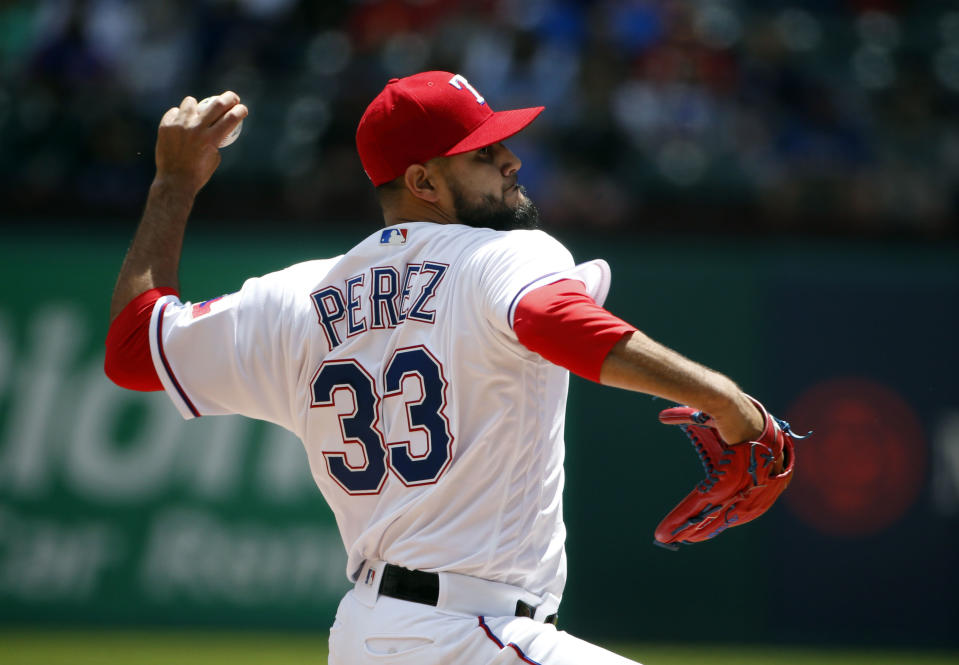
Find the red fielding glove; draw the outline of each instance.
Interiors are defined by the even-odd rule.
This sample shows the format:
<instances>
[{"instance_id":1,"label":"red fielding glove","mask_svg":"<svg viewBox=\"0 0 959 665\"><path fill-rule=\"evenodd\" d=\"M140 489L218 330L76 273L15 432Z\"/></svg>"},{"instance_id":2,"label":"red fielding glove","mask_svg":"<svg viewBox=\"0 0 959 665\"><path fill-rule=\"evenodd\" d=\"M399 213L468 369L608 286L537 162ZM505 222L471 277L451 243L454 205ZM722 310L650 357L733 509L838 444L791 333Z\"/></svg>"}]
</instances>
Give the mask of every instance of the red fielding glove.
<instances>
[{"instance_id":1,"label":"red fielding glove","mask_svg":"<svg viewBox=\"0 0 959 665\"><path fill-rule=\"evenodd\" d=\"M757 440L731 445L727 444L712 425L713 421L709 415L687 406L669 408L658 414L661 423L681 426L694 445L703 463L706 476L660 523L655 530L655 543L669 549L678 549L678 543L690 544L710 539L730 527L744 524L760 516L769 509L791 481L794 465L794 439L806 438L792 434L788 423L772 417L758 401L753 400L764 416L765 426Z\"/></svg>"}]
</instances>

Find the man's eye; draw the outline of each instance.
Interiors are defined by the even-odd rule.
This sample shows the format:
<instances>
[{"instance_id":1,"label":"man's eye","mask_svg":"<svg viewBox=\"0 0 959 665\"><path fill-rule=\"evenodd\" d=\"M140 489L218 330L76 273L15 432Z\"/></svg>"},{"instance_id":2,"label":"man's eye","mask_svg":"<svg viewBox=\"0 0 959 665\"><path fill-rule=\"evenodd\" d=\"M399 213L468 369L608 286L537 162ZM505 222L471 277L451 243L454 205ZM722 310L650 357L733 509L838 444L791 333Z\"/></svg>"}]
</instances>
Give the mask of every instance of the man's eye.
<instances>
[{"instance_id":1,"label":"man's eye","mask_svg":"<svg viewBox=\"0 0 959 665\"><path fill-rule=\"evenodd\" d=\"M482 148L478 150L478 155L481 157L487 157L491 154L491 150L489 146Z\"/></svg>"}]
</instances>

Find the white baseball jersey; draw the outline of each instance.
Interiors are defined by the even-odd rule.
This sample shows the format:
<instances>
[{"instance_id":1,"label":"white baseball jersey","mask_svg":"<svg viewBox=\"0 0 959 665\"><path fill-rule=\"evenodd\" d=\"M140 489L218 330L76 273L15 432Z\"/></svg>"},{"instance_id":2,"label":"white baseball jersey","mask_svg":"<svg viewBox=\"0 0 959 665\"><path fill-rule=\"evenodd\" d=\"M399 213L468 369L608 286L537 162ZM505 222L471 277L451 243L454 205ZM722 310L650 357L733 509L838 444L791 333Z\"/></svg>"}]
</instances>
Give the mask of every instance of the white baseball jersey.
<instances>
[{"instance_id":1,"label":"white baseball jersey","mask_svg":"<svg viewBox=\"0 0 959 665\"><path fill-rule=\"evenodd\" d=\"M378 230L341 257L305 262L247 282L234 294L196 305L167 296L156 302L150 327L152 358L166 391L184 417L236 413L273 422L294 432L305 444L313 477L333 511L348 555L348 576L354 580L365 559L379 559L412 569L455 572L522 587L537 595L562 595L566 572L562 512L564 425L568 372L522 346L511 329L515 305L528 290L566 278L581 280L597 303L604 302L609 286L609 266L601 259L578 265L560 243L541 231L502 231L419 222Z\"/></svg>"}]
</instances>

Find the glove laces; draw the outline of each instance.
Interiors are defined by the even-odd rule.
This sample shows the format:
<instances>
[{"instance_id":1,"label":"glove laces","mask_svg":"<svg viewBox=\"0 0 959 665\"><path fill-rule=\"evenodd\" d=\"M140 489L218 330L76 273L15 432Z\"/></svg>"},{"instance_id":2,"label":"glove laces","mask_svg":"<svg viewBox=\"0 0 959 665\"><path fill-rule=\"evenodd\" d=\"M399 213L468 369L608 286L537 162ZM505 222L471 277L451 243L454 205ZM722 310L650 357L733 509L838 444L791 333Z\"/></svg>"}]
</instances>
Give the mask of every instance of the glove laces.
<instances>
[{"instance_id":1,"label":"glove laces","mask_svg":"<svg viewBox=\"0 0 959 665\"><path fill-rule=\"evenodd\" d=\"M703 466L705 477L697 486L697 490L703 493L708 492L720 479L720 475L725 475L727 472L716 467L730 464L731 460L727 459L713 460L702 441L693 428L688 425L682 425L683 430L692 443ZM704 424L708 421L709 416L700 411L691 414L690 418L702 427L709 427ZM728 450L721 453L721 458L735 454Z\"/></svg>"},{"instance_id":2,"label":"glove laces","mask_svg":"<svg viewBox=\"0 0 959 665\"><path fill-rule=\"evenodd\" d=\"M774 416L771 416L776 422L783 433L796 440L801 440L807 438L814 433L812 430L808 431L805 435L799 435L792 431L790 423L783 419L778 418Z\"/></svg>"}]
</instances>

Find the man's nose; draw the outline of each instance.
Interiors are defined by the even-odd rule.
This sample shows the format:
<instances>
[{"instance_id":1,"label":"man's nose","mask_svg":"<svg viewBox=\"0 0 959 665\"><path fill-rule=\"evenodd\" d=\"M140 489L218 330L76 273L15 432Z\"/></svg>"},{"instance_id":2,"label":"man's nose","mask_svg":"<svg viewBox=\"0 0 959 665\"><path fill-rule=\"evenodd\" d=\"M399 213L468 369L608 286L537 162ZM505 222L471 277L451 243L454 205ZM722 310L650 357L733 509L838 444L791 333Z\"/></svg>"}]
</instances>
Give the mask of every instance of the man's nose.
<instances>
[{"instance_id":1,"label":"man's nose","mask_svg":"<svg viewBox=\"0 0 959 665\"><path fill-rule=\"evenodd\" d=\"M500 148L501 170L504 176L508 177L514 175L522 167L522 161L511 150L501 143L498 147Z\"/></svg>"}]
</instances>

